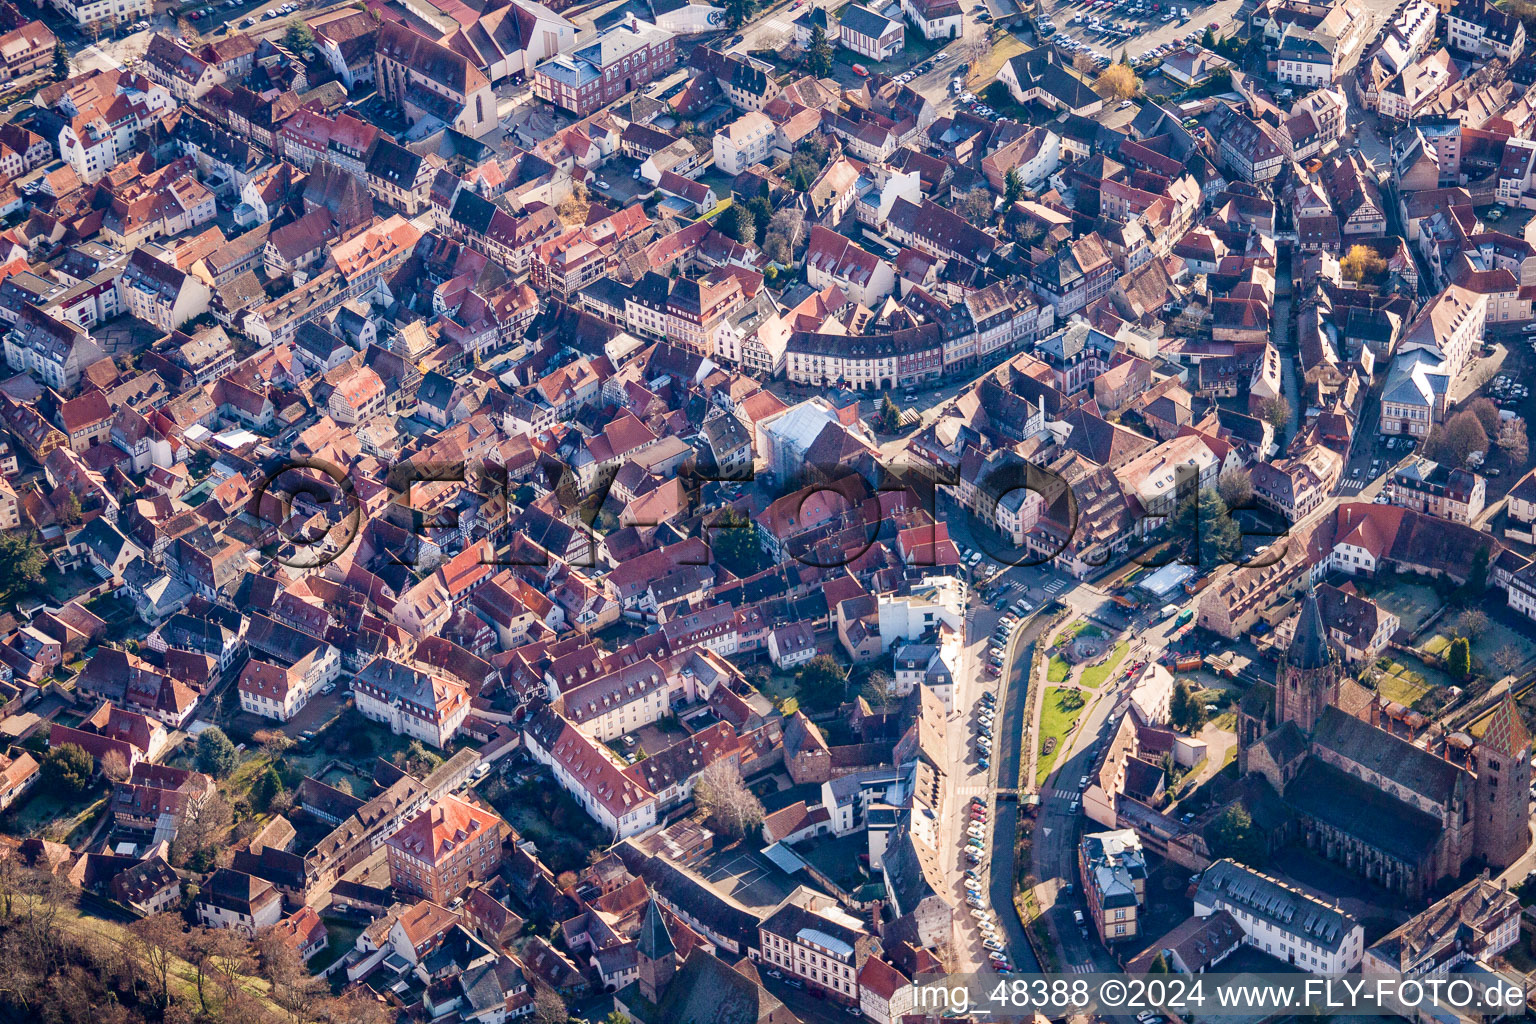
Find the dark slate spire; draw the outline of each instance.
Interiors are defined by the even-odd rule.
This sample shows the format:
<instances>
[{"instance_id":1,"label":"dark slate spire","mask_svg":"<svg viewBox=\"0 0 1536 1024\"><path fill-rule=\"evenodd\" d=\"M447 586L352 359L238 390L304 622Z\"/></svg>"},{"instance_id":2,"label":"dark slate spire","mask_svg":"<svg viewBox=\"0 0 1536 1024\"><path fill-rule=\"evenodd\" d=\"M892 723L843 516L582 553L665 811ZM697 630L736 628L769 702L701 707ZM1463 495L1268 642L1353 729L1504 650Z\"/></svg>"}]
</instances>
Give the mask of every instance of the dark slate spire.
<instances>
[{"instance_id":1,"label":"dark slate spire","mask_svg":"<svg viewBox=\"0 0 1536 1024\"><path fill-rule=\"evenodd\" d=\"M1321 616L1314 588L1309 578L1303 604L1294 636L1285 658L1289 665L1300 670L1318 669L1327 666L1331 660L1329 644Z\"/></svg>"},{"instance_id":2,"label":"dark slate spire","mask_svg":"<svg viewBox=\"0 0 1536 1024\"><path fill-rule=\"evenodd\" d=\"M676 955L676 949L656 901L653 897L649 902L637 939L637 952L640 956L653 961Z\"/></svg>"}]
</instances>

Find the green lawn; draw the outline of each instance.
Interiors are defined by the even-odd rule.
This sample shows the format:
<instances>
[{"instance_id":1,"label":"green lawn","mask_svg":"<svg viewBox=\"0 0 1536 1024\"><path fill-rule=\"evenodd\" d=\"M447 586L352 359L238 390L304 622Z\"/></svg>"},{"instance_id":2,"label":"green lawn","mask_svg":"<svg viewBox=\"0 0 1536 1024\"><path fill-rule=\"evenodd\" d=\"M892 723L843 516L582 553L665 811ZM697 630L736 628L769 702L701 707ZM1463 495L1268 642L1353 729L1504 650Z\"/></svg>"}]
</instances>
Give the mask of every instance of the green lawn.
<instances>
[{"instance_id":1,"label":"green lawn","mask_svg":"<svg viewBox=\"0 0 1536 1024\"><path fill-rule=\"evenodd\" d=\"M1086 707L1086 701L1081 692L1071 688L1049 687L1044 694L1039 734L1040 752L1036 774L1036 785L1040 784L1048 776L1055 761L1066 744L1066 739L1078 718ZM1047 740L1054 737L1056 741L1049 755L1044 753Z\"/></svg>"},{"instance_id":2,"label":"green lawn","mask_svg":"<svg viewBox=\"0 0 1536 1024\"><path fill-rule=\"evenodd\" d=\"M1521 667L1536 653L1536 647L1528 637L1497 622L1489 622L1484 630L1472 639L1472 650L1475 666L1493 675L1503 674L1503 670L1498 667L1495 657L1502 648L1509 647L1521 657ZM1421 647L1426 654L1443 658L1453 635L1459 635L1460 631L1455 617L1449 617L1437 626L1442 629L1422 642Z\"/></svg>"},{"instance_id":3,"label":"green lawn","mask_svg":"<svg viewBox=\"0 0 1536 1024\"><path fill-rule=\"evenodd\" d=\"M1071 670L1071 665L1065 658L1058 654L1053 654L1048 664L1047 680L1054 683L1065 682L1069 677Z\"/></svg>"},{"instance_id":4,"label":"green lawn","mask_svg":"<svg viewBox=\"0 0 1536 1024\"><path fill-rule=\"evenodd\" d=\"M1119 641L1105 662L1085 668L1081 678L1082 685L1091 688L1097 688L1116 670L1128 651L1128 644L1124 641Z\"/></svg>"},{"instance_id":5,"label":"green lawn","mask_svg":"<svg viewBox=\"0 0 1536 1024\"><path fill-rule=\"evenodd\" d=\"M1422 674L1415 672L1396 662L1392 662L1378 681L1378 689L1383 698L1389 701L1395 701L1410 708L1432 689Z\"/></svg>"},{"instance_id":6,"label":"green lawn","mask_svg":"<svg viewBox=\"0 0 1536 1024\"><path fill-rule=\"evenodd\" d=\"M1102 629L1084 619L1079 619L1065 627L1058 639L1062 642L1081 636L1092 637L1101 637L1105 635Z\"/></svg>"}]
</instances>

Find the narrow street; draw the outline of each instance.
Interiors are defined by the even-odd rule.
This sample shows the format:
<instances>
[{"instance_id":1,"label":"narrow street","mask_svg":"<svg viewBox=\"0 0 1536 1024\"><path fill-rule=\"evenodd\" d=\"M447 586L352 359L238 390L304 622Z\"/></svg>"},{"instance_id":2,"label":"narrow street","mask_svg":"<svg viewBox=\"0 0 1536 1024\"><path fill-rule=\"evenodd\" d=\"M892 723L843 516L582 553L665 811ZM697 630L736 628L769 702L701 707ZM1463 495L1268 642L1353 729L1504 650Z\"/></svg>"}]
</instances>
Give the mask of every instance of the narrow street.
<instances>
[{"instance_id":1,"label":"narrow street","mask_svg":"<svg viewBox=\"0 0 1536 1024\"><path fill-rule=\"evenodd\" d=\"M1301 395L1296 375L1297 349L1296 340L1293 336L1292 298L1293 290L1293 255L1290 247L1285 247L1276 262L1275 285L1275 300L1271 326L1272 342L1280 356L1283 391L1290 409L1284 437L1277 437L1276 442L1283 451L1286 443L1298 433L1301 414Z\"/></svg>"}]
</instances>

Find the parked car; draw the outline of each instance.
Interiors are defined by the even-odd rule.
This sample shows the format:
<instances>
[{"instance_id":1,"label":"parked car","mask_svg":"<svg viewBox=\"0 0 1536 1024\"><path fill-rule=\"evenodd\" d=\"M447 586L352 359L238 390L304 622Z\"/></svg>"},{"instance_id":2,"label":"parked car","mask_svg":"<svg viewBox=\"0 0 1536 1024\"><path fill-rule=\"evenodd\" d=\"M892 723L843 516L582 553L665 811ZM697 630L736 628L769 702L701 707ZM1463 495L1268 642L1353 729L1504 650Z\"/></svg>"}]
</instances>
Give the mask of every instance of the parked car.
<instances>
[{"instance_id":1,"label":"parked car","mask_svg":"<svg viewBox=\"0 0 1536 1024\"><path fill-rule=\"evenodd\" d=\"M851 69L856 76L863 77L867 77L869 73L868 69L861 64L857 63L853 64Z\"/></svg>"}]
</instances>

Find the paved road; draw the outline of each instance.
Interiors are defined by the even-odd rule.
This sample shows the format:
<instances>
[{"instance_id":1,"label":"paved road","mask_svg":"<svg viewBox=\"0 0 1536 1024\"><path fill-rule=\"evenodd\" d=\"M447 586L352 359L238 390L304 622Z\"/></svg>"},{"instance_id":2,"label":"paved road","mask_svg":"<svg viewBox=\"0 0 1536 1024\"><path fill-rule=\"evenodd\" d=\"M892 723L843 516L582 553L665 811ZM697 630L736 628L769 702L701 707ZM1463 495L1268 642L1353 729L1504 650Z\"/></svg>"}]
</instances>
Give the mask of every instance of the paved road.
<instances>
[{"instance_id":1,"label":"paved road","mask_svg":"<svg viewBox=\"0 0 1536 1024\"><path fill-rule=\"evenodd\" d=\"M1083 827L1096 827L1081 812L1070 814L1070 805L1081 796L1081 778L1092 773L1120 721L1115 712L1130 690L1130 679L1124 674L1111 678L1083 714L1081 722L1040 791L1041 807L1033 844L1032 871L1039 881L1035 893L1065 972L1119 971L1119 964L1090 929L1076 925L1073 912L1086 909L1077 888L1076 852L1078 835ZM1164 651L1174 630L1175 613L1165 617L1155 611L1149 620L1139 618L1127 633L1132 645L1123 662L1124 668L1139 660L1156 659Z\"/></svg>"},{"instance_id":2,"label":"paved road","mask_svg":"<svg viewBox=\"0 0 1536 1024\"><path fill-rule=\"evenodd\" d=\"M972 799L990 797L990 774L980 766L979 719L983 693L997 693L997 680L983 670L988 657L987 638L995 625L995 613L984 606L973 604L967 609L965 638L955 697L955 709L948 722L948 771L941 823L940 848L945 851L946 876L953 902L963 909L957 942L958 969L973 970L989 962L978 930L974 927L966 901L968 894L963 882L965 870L971 866L965 855ZM995 830L1002 827L990 820L984 827Z\"/></svg>"}]
</instances>

